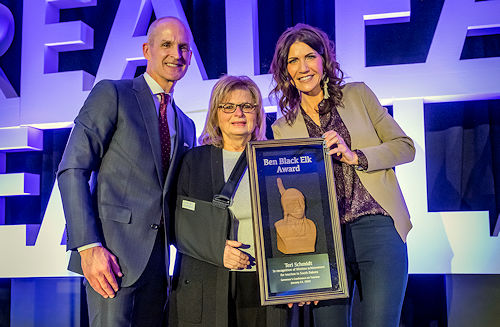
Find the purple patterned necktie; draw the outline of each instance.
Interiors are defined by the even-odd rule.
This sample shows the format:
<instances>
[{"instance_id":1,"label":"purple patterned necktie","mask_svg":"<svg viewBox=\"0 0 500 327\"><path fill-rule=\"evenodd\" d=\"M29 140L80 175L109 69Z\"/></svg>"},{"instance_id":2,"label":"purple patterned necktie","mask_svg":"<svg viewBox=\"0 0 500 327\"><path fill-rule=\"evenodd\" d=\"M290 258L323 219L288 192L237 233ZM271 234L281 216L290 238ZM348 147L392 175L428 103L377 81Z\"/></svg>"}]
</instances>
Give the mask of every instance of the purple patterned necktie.
<instances>
[{"instance_id":1,"label":"purple patterned necktie","mask_svg":"<svg viewBox=\"0 0 500 327\"><path fill-rule=\"evenodd\" d=\"M161 146L162 167L163 169L164 177L166 177L169 167L170 160L171 144L169 128L167 118L167 106L170 99L170 95L165 93L160 93L161 99L159 109L159 130Z\"/></svg>"}]
</instances>

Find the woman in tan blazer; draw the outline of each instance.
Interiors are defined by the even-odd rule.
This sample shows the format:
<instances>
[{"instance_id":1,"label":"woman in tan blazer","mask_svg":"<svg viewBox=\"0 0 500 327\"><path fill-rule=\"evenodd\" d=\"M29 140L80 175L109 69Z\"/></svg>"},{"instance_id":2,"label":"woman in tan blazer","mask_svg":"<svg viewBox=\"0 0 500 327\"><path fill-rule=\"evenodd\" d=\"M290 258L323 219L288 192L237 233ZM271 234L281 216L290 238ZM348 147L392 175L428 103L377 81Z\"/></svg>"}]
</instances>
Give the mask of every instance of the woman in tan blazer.
<instances>
[{"instance_id":1,"label":"woman in tan blazer","mask_svg":"<svg viewBox=\"0 0 500 327\"><path fill-rule=\"evenodd\" d=\"M327 148L334 159L334 172L340 220L341 220L350 294L356 285L360 295L360 320L363 326L398 326L407 281L408 267L406 237L411 227L408 211L393 169L397 165L414 160L415 149L412 141L382 106L372 91L363 83L343 83L343 73L336 61L333 43L324 32L308 25L299 24L286 30L279 38L271 66L275 87L272 92L277 98L279 109L283 115L272 126L275 138L323 137ZM312 309L316 326L350 326L351 299L323 301Z\"/></svg>"}]
</instances>

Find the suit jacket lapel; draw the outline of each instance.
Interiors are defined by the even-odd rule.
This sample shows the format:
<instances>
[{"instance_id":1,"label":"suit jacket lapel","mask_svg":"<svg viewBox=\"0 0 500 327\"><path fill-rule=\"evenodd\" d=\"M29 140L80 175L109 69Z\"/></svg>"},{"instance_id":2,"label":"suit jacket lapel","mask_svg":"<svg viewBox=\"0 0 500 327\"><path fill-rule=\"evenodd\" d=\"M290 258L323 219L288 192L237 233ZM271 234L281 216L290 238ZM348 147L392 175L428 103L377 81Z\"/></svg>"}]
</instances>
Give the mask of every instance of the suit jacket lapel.
<instances>
[{"instance_id":1,"label":"suit jacket lapel","mask_svg":"<svg viewBox=\"0 0 500 327\"><path fill-rule=\"evenodd\" d=\"M164 176L162 170L161 153L161 149L159 133L159 125L154 103L150 90L142 76L139 76L133 80L133 87L144 121L147 133L149 138L155 164L160 185L163 185Z\"/></svg>"},{"instance_id":2,"label":"suit jacket lapel","mask_svg":"<svg viewBox=\"0 0 500 327\"><path fill-rule=\"evenodd\" d=\"M183 153L185 138L184 132L183 123L181 120L181 116L179 114L179 109L176 105L174 101L172 101L172 108L174 109L175 115L175 121L176 135L173 147L173 151L171 160L171 164L177 163L181 157Z\"/></svg>"},{"instance_id":3,"label":"suit jacket lapel","mask_svg":"<svg viewBox=\"0 0 500 327\"><path fill-rule=\"evenodd\" d=\"M177 172L177 167L183 155L184 151L185 133L181 119L181 115L179 113L179 109L172 100L172 107L175 113L175 126L176 132L173 146L173 150L167 177L166 178L164 186L163 193L166 194L171 188L169 187L172 179L172 172Z\"/></svg>"}]
</instances>

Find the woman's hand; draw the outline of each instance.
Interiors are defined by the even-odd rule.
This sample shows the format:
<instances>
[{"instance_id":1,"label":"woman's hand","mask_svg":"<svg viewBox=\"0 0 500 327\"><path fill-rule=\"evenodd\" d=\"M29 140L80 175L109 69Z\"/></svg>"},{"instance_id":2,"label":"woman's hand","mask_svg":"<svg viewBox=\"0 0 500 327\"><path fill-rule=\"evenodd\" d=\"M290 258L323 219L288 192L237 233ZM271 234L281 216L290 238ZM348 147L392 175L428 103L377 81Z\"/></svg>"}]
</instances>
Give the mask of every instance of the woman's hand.
<instances>
[{"instance_id":1,"label":"woman's hand","mask_svg":"<svg viewBox=\"0 0 500 327\"><path fill-rule=\"evenodd\" d=\"M358 158L357 154L349 149L344 140L337 132L331 130L324 133L322 137L324 137L325 147L330 149L328 153L338 160L347 164L352 165L358 165Z\"/></svg>"},{"instance_id":2,"label":"woman's hand","mask_svg":"<svg viewBox=\"0 0 500 327\"><path fill-rule=\"evenodd\" d=\"M224 249L224 253L223 260L224 267L231 269L242 269L247 268L250 264L249 256L245 254L237 248L243 245L242 243L237 241L231 240L226 240L226 244Z\"/></svg>"}]
</instances>

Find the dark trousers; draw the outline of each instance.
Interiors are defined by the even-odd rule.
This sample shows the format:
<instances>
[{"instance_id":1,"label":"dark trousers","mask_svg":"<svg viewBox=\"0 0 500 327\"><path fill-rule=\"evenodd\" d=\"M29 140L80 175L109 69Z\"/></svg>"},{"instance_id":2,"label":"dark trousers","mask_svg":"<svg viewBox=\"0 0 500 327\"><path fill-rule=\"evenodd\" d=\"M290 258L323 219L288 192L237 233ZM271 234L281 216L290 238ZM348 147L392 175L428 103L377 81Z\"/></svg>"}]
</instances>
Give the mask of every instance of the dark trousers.
<instances>
[{"instance_id":1,"label":"dark trousers","mask_svg":"<svg viewBox=\"0 0 500 327\"><path fill-rule=\"evenodd\" d=\"M360 322L360 326L367 327L384 327L399 326L400 314L407 282L408 270L408 261L406 244L402 241L394 226L393 221L390 217L379 215L366 215L351 223L343 225L343 239L350 298L338 300L322 301L317 306L312 308L316 327L351 326L351 312L352 298L355 282L360 296L360 307L353 311L361 315L355 320Z\"/></svg>"},{"instance_id":2,"label":"dark trousers","mask_svg":"<svg viewBox=\"0 0 500 327\"><path fill-rule=\"evenodd\" d=\"M87 299L89 314L89 322L92 327L110 327L135 326L154 327L161 326L164 315L165 306L167 298L167 287L165 259L164 230L160 227L151 256L145 269L138 281L129 287L121 287L116 294L114 298L104 298L92 289L89 283L85 283L87 294Z\"/></svg>"},{"instance_id":3,"label":"dark trousers","mask_svg":"<svg viewBox=\"0 0 500 327\"><path fill-rule=\"evenodd\" d=\"M255 327L266 326L266 312L265 307L260 306L259 291L258 278L256 272L234 272L230 272L230 291L228 305L229 321L228 325L236 327Z\"/></svg>"},{"instance_id":4,"label":"dark trousers","mask_svg":"<svg viewBox=\"0 0 500 327\"><path fill-rule=\"evenodd\" d=\"M287 310L282 306L260 306L260 294L259 289L258 276L256 272L230 272L230 273L230 291L228 303L228 311L229 315L228 326L235 327L276 327L285 326L287 318Z\"/></svg>"}]
</instances>

